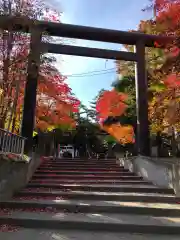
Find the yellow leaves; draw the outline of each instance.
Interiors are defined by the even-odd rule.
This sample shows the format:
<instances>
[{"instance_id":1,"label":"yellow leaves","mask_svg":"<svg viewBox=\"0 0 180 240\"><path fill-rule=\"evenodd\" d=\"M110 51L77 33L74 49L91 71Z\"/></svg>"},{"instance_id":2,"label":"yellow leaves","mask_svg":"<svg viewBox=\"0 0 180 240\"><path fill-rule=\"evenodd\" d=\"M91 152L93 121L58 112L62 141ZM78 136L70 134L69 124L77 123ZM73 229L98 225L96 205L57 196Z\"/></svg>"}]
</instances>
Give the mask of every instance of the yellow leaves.
<instances>
[{"instance_id":1,"label":"yellow leaves","mask_svg":"<svg viewBox=\"0 0 180 240\"><path fill-rule=\"evenodd\" d=\"M158 131L162 132L167 126L171 126L171 125L175 126L180 124L180 90L176 89L176 91L171 89L167 89L164 91L160 92L156 94L155 95L149 105L149 117L151 121L151 128L152 132L156 132Z\"/></svg>"},{"instance_id":2,"label":"yellow leaves","mask_svg":"<svg viewBox=\"0 0 180 240\"><path fill-rule=\"evenodd\" d=\"M3 93L4 91L1 87L0 90L0 97Z\"/></svg>"},{"instance_id":3,"label":"yellow leaves","mask_svg":"<svg viewBox=\"0 0 180 240\"><path fill-rule=\"evenodd\" d=\"M150 126L150 130L152 133L156 133L161 132L165 129L164 128L162 124L154 123L153 122Z\"/></svg>"},{"instance_id":4,"label":"yellow leaves","mask_svg":"<svg viewBox=\"0 0 180 240\"><path fill-rule=\"evenodd\" d=\"M179 131L180 133L180 122L179 122L175 124L174 123L174 127L178 133Z\"/></svg>"},{"instance_id":5,"label":"yellow leaves","mask_svg":"<svg viewBox=\"0 0 180 240\"><path fill-rule=\"evenodd\" d=\"M33 131L33 137L37 135L38 133L35 131Z\"/></svg>"},{"instance_id":6,"label":"yellow leaves","mask_svg":"<svg viewBox=\"0 0 180 240\"><path fill-rule=\"evenodd\" d=\"M153 83L155 84L151 84L149 88L149 90L153 91L154 92L160 92L165 90L166 88L166 86L162 83Z\"/></svg>"},{"instance_id":7,"label":"yellow leaves","mask_svg":"<svg viewBox=\"0 0 180 240\"><path fill-rule=\"evenodd\" d=\"M52 131L57 127L54 126L49 126L47 129L47 131L51 132Z\"/></svg>"},{"instance_id":8,"label":"yellow leaves","mask_svg":"<svg viewBox=\"0 0 180 240\"><path fill-rule=\"evenodd\" d=\"M163 100L163 105L166 106L168 106L170 101L170 99L166 98Z\"/></svg>"}]
</instances>

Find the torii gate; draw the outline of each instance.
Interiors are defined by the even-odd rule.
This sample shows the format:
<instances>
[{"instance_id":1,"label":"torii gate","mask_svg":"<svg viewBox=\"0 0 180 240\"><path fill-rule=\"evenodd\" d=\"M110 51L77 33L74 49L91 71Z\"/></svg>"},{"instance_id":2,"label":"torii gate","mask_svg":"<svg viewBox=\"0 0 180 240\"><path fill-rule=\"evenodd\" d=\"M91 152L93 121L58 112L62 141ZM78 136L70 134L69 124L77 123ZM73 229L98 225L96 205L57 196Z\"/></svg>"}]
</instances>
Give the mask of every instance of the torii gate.
<instances>
[{"instance_id":1,"label":"torii gate","mask_svg":"<svg viewBox=\"0 0 180 240\"><path fill-rule=\"evenodd\" d=\"M47 53L45 52L60 54L73 55L85 57L89 57L120 60L131 61L136 62L136 97L137 119L137 142L139 154L149 156L150 152L149 124L148 119L148 105L147 92L148 86L147 81L145 61L145 47L154 47L155 42L168 42L174 40L171 38L162 36L142 34L142 33L129 32L82 26L58 23L47 22L35 20L31 20L23 17L0 16L0 28L12 31L22 31L31 33L30 53L28 63L28 73L25 92L22 126L21 134L28 139L27 143L31 145L34 126L36 99L37 82L40 62L40 57L41 53ZM122 44L134 45L136 49L135 53L103 49L74 46L60 44L42 43L42 36L44 32L49 34L51 36L97 41Z\"/></svg>"}]
</instances>

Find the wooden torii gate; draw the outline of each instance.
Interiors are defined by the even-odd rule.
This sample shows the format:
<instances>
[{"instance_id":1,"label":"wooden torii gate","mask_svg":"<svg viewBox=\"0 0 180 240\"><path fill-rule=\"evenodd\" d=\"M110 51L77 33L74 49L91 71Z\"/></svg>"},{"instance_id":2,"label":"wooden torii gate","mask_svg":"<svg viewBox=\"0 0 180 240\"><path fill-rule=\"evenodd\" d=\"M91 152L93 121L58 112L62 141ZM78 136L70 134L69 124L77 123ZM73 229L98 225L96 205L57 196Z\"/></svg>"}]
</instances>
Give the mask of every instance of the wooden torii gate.
<instances>
[{"instance_id":1,"label":"wooden torii gate","mask_svg":"<svg viewBox=\"0 0 180 240\"><path fill-rule=\"evenodd\" d=\"M48 22L32 20L22 17L4 16L0 16L0 28L10 31L22 31L31 33L31 37L30 52L28 62L28 73L25 92L22 126L21 134L28 139L27 143L31 145L34 126L36 99L37 83L40 61L40 55L47 52L57 54L75 55L77 56L110 59L130 61L136 62L136 95L137 117L137 142L139 154L148 156L150 152L149 124L148 119L148 107L147 90L148 88L146 72L145 51L145 47L154 47L155 42L168 42L174 39L162 36L149 35L133 32L129 32L106 29L73 25L67 24ZM113 43L134 45L136 49L135 53L103 49L74 46L59 44L46 43L42 42L42 37L43 33L49 34L51 36L72 38Z\"/></svg>"}]
</instances>

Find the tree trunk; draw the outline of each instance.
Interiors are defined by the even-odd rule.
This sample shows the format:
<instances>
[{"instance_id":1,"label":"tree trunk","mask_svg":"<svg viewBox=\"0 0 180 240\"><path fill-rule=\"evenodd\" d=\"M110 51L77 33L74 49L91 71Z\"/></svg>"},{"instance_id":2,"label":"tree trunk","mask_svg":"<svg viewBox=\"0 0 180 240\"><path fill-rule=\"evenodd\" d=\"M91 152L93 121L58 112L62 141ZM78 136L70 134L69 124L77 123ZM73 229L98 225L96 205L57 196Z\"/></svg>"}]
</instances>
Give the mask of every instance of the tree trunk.
<instances>
[{"instance_id":1,"label":"tree trunk","mask_svg":"<svg viewBox=\"0 0 180 240\"><path fill-rule=\"evenodd\" d=\"M156 137L157 151L157 156L160 157L161 155L162 139L161 134L162 133L158 132Z\"/></svg>"}]
</instances>

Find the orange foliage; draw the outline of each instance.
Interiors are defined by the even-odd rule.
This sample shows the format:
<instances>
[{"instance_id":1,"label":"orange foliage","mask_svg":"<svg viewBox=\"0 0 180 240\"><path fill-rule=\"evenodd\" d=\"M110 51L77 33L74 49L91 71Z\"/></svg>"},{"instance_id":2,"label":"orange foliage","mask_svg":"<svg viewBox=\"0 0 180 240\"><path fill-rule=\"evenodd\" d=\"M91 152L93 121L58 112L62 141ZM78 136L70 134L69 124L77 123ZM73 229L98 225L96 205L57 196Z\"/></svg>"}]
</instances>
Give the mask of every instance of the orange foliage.
<instances>
[{"instance_id":1,"label":"orange foliage","mask_svg":"<svg viewBox=\"0 0 180 240\"><path fill-rule=\"evenodd\" d=\"M101 125L101 128L107 132L112 136L119 142L122 144L133 143L134 143L134 131L132 126L121 126L120 123L116 123L118 124L113 124L109 126Z\"/></svg>"},{"instance_id":2,"label":"orange foliage","mask_svg":"<svg viewBox=\"0 0 180 240\"><path fill-rule=\"evenodd\" d=\"M98 113L101 128L112 136L119 142L122 144L131 143L135 142L134 141L134 132L133 127L129 126L121 126L120 123L112 124L110 126L104 125L106 124L101 124L107 117L112 116L120 116L126 112L127 106L126 101L128 97L126 94L117 92L114 88L113 90L109 91L105 91L98 100L96 105L96 109Z\"/></svg>"},{"instance_id":3,"label":"orange foliage","mask_svg":"<svg viewBox=\"0 0 180 240\"><path fill-rule=\"evenodd\" d=\"M75 126L75 121L71 116L73 112L78 112L80 102L77 98L72 95L71 88L67 85L66 81L66 77L62 76L58 70L50 64L45 63L41 65L39 71L38 87L37 91L36 114L36 127L44 130L51 126L60 125L64 124L73 127ZM26 79L26 72L20 71L20 79L21 77L20 88L16 109L16 115L22 115L22 107L24 99L24 91ZM25 68L27 63L26 62L22 62L16 66L20 69L20 67ZM16 92L16 89L13 89L12 95L15 96Z\"/></svg>"}]
</instances>

